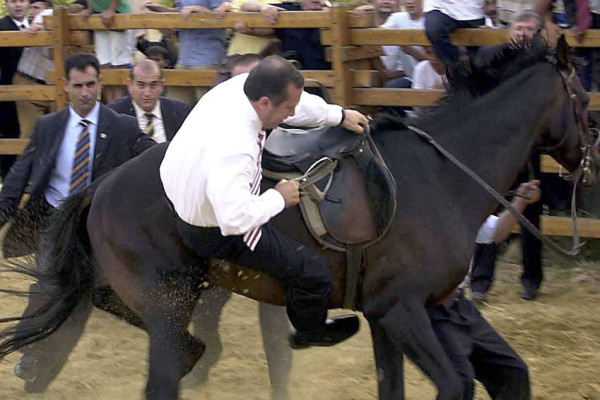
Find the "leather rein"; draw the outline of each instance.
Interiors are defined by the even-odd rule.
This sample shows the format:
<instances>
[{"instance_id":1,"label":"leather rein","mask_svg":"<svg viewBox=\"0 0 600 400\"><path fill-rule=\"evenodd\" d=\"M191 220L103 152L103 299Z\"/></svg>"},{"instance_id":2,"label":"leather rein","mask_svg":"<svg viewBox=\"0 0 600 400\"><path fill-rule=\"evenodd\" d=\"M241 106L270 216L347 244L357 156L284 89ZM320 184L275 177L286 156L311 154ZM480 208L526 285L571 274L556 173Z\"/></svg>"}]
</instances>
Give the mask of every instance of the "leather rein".
<instances>
[{"instance_id":1,"label":"leather rein","mask_svg":"<svg viewBox=\"0 0 600 400\"><path fill-rule=\"evenodd\" d=\"M579 254L581 248L585 243L580 242L576 210L576 194L577 184L581 179L585 184L592 171L591 166L593 161L591 153L593 144L588 139L592 137L584 117L583 109L577 102L577 95L573 90L571 84L576 77L574 67L568 74L561 70L560 74L569 97L575 117L577 129L580 141L581 161L577 169L572 173L564 177L574 182L571 203L571 216L573 224L573 244L571 250L566 250L554 241L545 236L507 200L472 170L450 153L425 131L413 126L406 127L430 144L439 152L483 188L503 206L513 214L518 221L538 239L552 248L559 253L568 256L574 256ZM558 144L548 148L539 148L544 151L558 150L565 142L568 135L564 134Z\"/></svg>"}]
</instances>

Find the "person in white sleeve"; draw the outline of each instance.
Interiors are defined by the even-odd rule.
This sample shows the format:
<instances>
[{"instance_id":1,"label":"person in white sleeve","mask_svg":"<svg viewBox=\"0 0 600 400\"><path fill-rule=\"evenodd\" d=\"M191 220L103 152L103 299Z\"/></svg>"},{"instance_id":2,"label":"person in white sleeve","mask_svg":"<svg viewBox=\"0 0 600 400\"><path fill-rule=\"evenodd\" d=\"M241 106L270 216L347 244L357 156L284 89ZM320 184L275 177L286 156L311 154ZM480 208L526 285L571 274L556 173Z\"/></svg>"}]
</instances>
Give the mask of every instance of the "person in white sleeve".
<instances>
[{"instance_id":1,"label":"person in white sleeve","mask_svg":"<svg viewBox=\"0 0 600 400\"><path fill-rule=\"evenodd\" d=\"M286 290L288 316L296 331L290 335L290 346L300 348L314 345L329 346L346 339L358 331L358 319L353 315L326 319L332 282L330 269L318 253L281 233L269 221L276 215L299 202L298 182L282 180L272 189L261 192L261 158L267 130L275 128L282 122L295 126L338 125L360 134L368 120L361 113L325 103L322 99L303 91L304 79L298 70L286 60L275 55L264 59L248 74L238 75L212 89L196 105L169 146L160 167L160 175L166 195L178 216L177 225L183 242L201 257L223 259L267 273L282 282Z\"/></svg>"}]
</instances>

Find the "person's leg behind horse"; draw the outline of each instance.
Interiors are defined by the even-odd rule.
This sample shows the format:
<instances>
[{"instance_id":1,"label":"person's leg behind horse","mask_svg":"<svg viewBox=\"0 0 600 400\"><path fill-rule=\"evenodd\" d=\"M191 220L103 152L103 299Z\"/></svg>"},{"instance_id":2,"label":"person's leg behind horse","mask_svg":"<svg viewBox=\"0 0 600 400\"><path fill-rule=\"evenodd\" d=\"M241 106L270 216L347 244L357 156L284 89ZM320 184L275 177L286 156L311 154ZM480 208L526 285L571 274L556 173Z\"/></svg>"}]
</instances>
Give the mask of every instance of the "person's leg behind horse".
<instances>
[{"instance_id":1,"label":"person's leg behind horse","mask_svg":"<svg viewBox=\"0 0 600 400\"><path fill-rule=\"evenodd\" d=\"M271 396L272 400L285 400L289 399L288 388L288 383L292 365L292 355L288 342L289 322L285 307L273 305L262 302L258 304L258 311L263 343L268 366L271 388Z\"/></svg>"},{"instance_id":2,"label":"person's leg behind horse","mask_svg":"<svg viewBox=\"0 0 600 400\"><path fill-rule=\"evenodd\" d=\"M472 261L470 275L470 284L473 300L478 301L483 301L487 300L487 293L492 285L494 278L496 257L497 253L497 243L477 243L475 249Z\"/></svg>"},{"instance_id":3,"label":"person's leg behind horse","mask_svg":"<svg viewBox=\"0 0 600 400\"><path fill-rule=\"evenodd\" d=\"M474 396L474 386L475 372L469 358L472 352L473 342L470 335L470 328L467 322L463 320L457 310L458 303L455 299L449 306L441 305L427 309L428 314L434 331L438 339L452 363L461 380L463 388L463 400L471 400Z\"/></svg>"},{"instance_id":4,"label":"person's leg behind horse","mask_svg":"<svg viewBox=\"0 0 600 400\"><path fill-rule=\"evenodd\" d=\"M428 315L422 301L417 298L410 297L398 301L379 321L385 332L396 348L405 354L422 370L432 379L438 390L437 400L463 400L463 389L457 372L435 334ZM393 393L391 399L403 398L401 393ZM365 314L368 315L377 310L369 310L368 305L365 305Z\"/></svg>"},{"instance_id":5,"label":"person's leg behind horse","mask_svg":"<svg viewBox=\"0 0 600 400\"><path fill-rule=\"evenodd\" d=\"M216 286L203 291L200 299L195 307L192 322L194 336L201 338L206 345L206 351L194 368L184 379L184 384L189 387L204 384L208 381L210 369L218 362L223 350L219 330L219 322L223 308L227 302L231 297L231 291Z\"/></svg>"},{"instance_id":6,"label":"person's leg behind horse","mask_svg":"<svg viewBox=\"0 0 600 400\"><path fill-rule=\"evenodd\" d=\"M286 290L287 310L290 320L297 332L289 338L294 347L303 347L311 345L332 345L348 338L358 330L358 320L355 316L333 319L333 323L325 323L332 283L330 270L322 258L313 250L279 232L268 223L263 226L260 239L253 251L248 247L241 236L222 236L219 228L206 228L189 225L178 218L177 227L184 243L202 257L212 257L224 259L266 273L282 282Z\"/></svg>"},{"instance_id":7,"label":"person's leg behind horse","mask_svg":"<svg viewBox=\"0 0 600 400\"><path fill-rule=\"evenodd\" d=\"M523 288L522 299L531 300L537 296L538 291L543 279L542 258L542 242L534 236L531 232L522 226L521 228L522 232L520 237L522 245L522 252L523 272L521 276L521 281ZM526 218L539 228L540 224L540 217L542 213L542 203L538 202L527 206L523 214Z\"/></svg>"},{"instance_id":8,"label":"person's leg behind horse","mask_svg":"<svg viewBox=\"0 0 600 400\"><path fill-rule=\"evenodd\" d=\"M461 314L469 320L470 333L473 343L473 351L470 359L475 371L476 379L482 383L493 400L530 400L531 394L529 376L526 364L511 347L485 319L474 304L467 300L462 300L460 306Z\"/></svg>"}]
</instances>

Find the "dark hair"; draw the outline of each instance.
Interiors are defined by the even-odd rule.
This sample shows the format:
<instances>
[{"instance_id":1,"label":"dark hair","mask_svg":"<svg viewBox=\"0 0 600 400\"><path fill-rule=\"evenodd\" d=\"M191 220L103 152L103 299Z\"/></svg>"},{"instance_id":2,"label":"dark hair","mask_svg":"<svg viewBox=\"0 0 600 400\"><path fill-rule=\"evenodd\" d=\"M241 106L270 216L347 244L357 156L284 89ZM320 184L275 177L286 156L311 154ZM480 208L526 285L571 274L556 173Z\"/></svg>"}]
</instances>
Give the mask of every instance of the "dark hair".
<instances>
[{"instance_id":1,"label":"dark hair","mask_svg":"<svg viewBox=\"0 0 600 400\"><path fill-rule=\"evenodd\" d=\"M289 84L293 84L297 88L302 88L304 84L304 79L302 75L290 62L279 56L273 55L262 60L249 74L244 85L244 91L247 97L252 101L258 101L261 97L266 96L277 106L287 99L287 88Z\"/></svg>"},{"instance_id":2,"label":"dark hair","mask_svg":"<svg viewBox=\"0 0 600 400\"><path fill-rule=\"evenodd\" d=\"M93 55L89 53L75 53L65 58L65 71L66 79L69 80L70 76L70 71L73 69L83 72L89 66L93 67L96 71L98 76L100 75L100 67L98 59Z\"/></svg>"},{"instance_id":3,"label":"dark hair","mask_svg":"<svg viewBox=\"0 0 600 400\"><path fill-rule=\"evenodd\" d=\"M215 81L215 86L231 78L233 69L240 66L247 66L254 63L259 62L264 58L260 55L255 53L249 53L241 55L239 54L228 55L224 61L218 69Z\"/></svg>"},{"instance_id":4,"label":"dark hair","mask_svg":"<svg viewBox=\"0 0 600 400\"><path fill-rule=\"evenodd\" d=\"M168 59L168 52L166 48L160 45L152 45L146 49L145 54L147 58L153 57L156 56L161 56L165 59Z\"/></svg>"}]
</instances>

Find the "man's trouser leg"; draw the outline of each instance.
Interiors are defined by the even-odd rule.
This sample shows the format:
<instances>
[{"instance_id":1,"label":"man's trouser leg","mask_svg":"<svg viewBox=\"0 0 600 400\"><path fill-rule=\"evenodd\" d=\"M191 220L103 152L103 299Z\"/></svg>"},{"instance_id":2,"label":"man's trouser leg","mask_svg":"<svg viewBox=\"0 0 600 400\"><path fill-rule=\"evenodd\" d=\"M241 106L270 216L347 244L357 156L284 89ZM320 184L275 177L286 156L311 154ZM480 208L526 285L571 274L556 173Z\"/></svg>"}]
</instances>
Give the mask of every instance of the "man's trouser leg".
<instances>
[{"instance_id":1,"label":"man's trouser leg","mask_svg":"<svg viewBox=\"0 0 600 400\"><path fill-rule=\"evenodd\" d=\"M38 118L46 114L50 113L50 102L42 101L20 100L16 102L17 113L20 129L20 139L29 138L31 135L36 122ZM17 72L13 78L13 85L37 85L41 88L44 86L29 78L24 76Z\"/></svg>"},{"instance_id":2,"label":"man's trouser leg","mask_svg":"<svg viewBox=\"0 0 600 400\"><path fill-rule=\"evenodd\" d=\"M495 269L496 253L497 253L496 249L497 247L495 243L484 244L482 243L477 243L473 257L472 268L470 279L470 285L472 292L483 293L487 293L493 282Z\"/></svg>"},{"instance_id":3,"label":"man's trouser leg","mask_svg":"<svg viewBox=\"0 0 600 400\"><path fill-rule=\"evenodd\" d=\"M199 256L220 258L229 261L263 272L282 282L286 290L287 310L291 322L296 329L303 332L318 330L324 326L329 300L329 295L332 283L330 270L322 258L313 250L279 232L268 223L262 227L262 235L253 252L244 242L242 236L222 236L218 228L205 228L193 226L186 223L178 218L177 224L179 232L185 244L194 250Z\"/></svg>"},{"instance_id":4,"label":"man's trouser leg","mask_svg":"<svg viewBox=\"0 0 600 400\"><path fill-rule=\"evenodd\" d=\"M543 278L542 261L542 245L541 241L525 228L521 226L522 231L521 236L523 263L523 273L521 277L521 281L524 288L531 288L537 290L540 286ZM539 229L540 225L540 216L542 212L542 202L528 205L523 214L531 222Z\"/></svg>"}]
</instances>

